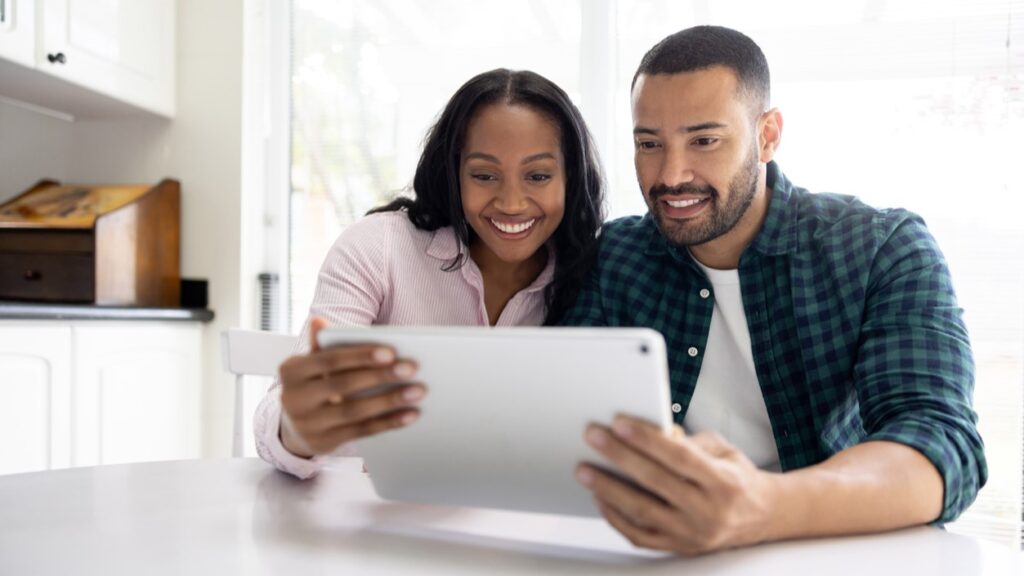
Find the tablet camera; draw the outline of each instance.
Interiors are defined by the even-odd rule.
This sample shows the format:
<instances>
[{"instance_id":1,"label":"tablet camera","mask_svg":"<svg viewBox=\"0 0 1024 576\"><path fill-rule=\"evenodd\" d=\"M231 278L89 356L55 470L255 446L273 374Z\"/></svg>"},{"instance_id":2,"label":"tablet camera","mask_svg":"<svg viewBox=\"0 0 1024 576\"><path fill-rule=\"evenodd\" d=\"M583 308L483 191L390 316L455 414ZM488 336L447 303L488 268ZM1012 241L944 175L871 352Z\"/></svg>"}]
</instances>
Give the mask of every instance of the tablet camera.
<instances>
[{"instance_id":1,"label":"tablet camera","mask_svg":"<svg viewBox=\"0 0 1024 576\"><path fill-rule=\"evenodd\" d=\"M648 354L649 350L648 346L645 344L641 344L639 349L641 354Z\"/></svg>"}]
</instances>

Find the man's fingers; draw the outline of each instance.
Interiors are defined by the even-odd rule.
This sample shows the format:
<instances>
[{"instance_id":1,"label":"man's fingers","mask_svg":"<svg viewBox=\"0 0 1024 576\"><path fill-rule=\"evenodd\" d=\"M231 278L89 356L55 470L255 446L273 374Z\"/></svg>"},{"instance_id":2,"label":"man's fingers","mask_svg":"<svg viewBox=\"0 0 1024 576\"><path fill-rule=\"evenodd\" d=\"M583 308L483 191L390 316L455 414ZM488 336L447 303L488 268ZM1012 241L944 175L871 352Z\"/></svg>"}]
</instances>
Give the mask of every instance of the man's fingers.
<instances>
[{"instance_id":1,"label":"man's fingers","mask_svg":"<svg viewBox=\"0 0 1024 576\"><path fill-rule=\"evenodd\" d=\"M694 444L712 456L719 458L726 457L734 453L736 449L717 433L711 432L701 432L688 437Z\"/></svg>"},{"instance_id":2,"label":"man's fingers","mask_svg":"<svg viewBox=\"0 0 1024 576\"><path fill-rule=\"evenodd\" d=\"M706 513L709 505L706 492L701 486L620 440L606 428L594 425L588 428L586 435L587 442L594 447L611 463L627 477L645 490L657 496L677 509L696 514Z\"/></svg>"},{"instance_id":3,"label":"man's fingers","mask_svg":"<svg viewBox=\"0 0 1024 576\"><path fill-rule=\"evenodd\" d=\"M613 422L611 430L615 437L636 451L657 462L674 473L700 486L714 485L717 475L715 459L689 437L682 435L667 436L656 427L646 422L618 415Z\"/></svg>"},{"instance_id":4,"label":"man's fingers","mask_svg":"<svg viewBox=\"0 0 1024 576\"><path fill-rule=\"evenodd\" d=\"M645 548L657 550L672 551L670 539L663 534L643 527L636 526L625 516L609 505L597 500L599 510L606 520L631 543L638 548Z\"/></svg>"},{"instance_id":5,"label":"man's fingers","mask_svg":"<svg viewBox=\"0 0 1024 576\"><path fill-rule=\"evenodd\" d=\"M676 521L674 517L676 511L654 494L647 493L606 472L586 464L578 466L576 474L577 480L584 484L600 502L612 507L622 515L628 518L630 524L650 532L672 532Z\"/></svg>"}]
</instances>

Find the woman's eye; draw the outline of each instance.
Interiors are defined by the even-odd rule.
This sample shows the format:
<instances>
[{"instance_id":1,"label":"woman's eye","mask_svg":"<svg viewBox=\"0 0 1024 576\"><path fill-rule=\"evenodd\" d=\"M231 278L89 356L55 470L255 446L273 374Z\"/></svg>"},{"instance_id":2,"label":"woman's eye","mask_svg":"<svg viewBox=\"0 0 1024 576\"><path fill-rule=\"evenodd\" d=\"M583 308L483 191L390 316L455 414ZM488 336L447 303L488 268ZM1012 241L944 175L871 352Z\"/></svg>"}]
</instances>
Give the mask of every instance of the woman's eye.
<instances>
[{"instance_id":1,"label":"woman's eye","mask_svg":"<svg viewBox=\"0 0 1024 576\"><path fill-rule=\"evenodd\" d=\"M471 174L471 178L478 181L487 182L493 181L497 179L494 175L490 174Z\"/></svg>"},{"instance_id":2,"label":"woman's eye","mask_svg":"<svg viewBox=\"0 0 1024 576\"><path fill-rule=\"evenodd\" d=\"M533 182L544 182L548 181L553 177L548 174L537 173L539 174L532 174L527 177L527 179Z\"/></svg>"}]
</instances>

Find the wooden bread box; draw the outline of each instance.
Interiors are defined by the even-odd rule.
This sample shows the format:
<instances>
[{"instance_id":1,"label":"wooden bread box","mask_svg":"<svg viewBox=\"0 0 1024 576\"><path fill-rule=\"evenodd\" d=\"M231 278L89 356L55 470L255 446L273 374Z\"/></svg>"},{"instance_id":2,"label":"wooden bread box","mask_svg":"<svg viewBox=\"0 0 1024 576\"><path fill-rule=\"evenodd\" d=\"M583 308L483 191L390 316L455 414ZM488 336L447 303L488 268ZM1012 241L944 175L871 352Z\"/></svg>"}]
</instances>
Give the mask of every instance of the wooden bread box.
<instances>
[{"instance_id":1,"label":"wooden bread box","mask_svg":"<svg viewBox=\"0 0 1024 576\"><path fill-rule=\"evenodd\" d=\"M180 305L180 184L174 180L166 179L153 186L64 186L52 181L42 181L27 191L0 206L0 300L78 303L125 306L176 307Z\"/></svg>"}]
</instances>

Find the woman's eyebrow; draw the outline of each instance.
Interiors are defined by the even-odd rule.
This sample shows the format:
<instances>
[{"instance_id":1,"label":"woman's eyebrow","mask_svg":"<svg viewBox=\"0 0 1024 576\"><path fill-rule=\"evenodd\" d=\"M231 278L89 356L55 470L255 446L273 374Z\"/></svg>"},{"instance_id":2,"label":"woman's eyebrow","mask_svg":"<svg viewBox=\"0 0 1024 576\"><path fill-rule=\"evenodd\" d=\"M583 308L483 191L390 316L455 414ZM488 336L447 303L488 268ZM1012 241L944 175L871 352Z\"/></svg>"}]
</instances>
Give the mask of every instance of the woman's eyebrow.
<instances>
[{"instance_id":1,"label":"woman's eyebrow","mask_svg":"<svg viewBox=\"0 0 1024 576\"><path fill-rule=\"evenodd\" d=\"M479 159L500 165L500 162L498 158L492 155L480 152L474 152L467 155L464 160ZM522 160L521 164L526 164L540 160L548 159L557 160L556 156L550 152L543 152L528 156Z\"/></svg>"}]
</instances>

